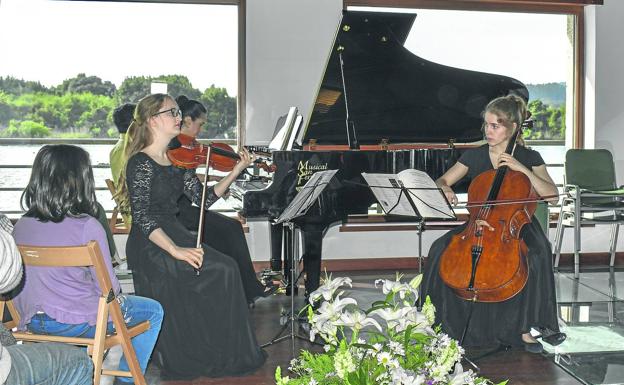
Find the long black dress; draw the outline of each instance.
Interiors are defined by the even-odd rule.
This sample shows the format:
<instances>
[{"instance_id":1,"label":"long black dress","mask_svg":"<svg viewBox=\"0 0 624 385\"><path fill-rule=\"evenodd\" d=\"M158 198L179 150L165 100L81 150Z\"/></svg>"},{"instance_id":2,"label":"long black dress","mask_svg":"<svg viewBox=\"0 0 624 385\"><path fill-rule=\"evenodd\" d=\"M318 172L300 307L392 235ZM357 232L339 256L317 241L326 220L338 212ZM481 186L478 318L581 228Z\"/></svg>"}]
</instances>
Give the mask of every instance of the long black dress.
<instances>
[{"instance_id":1,"label":"long black dress","mask_svg":"<svg viewBox=\"0 0 624 385\"><path fill-rule=\"evenodd\" d=\"M261 284L256 275L251 258L243 229L239 221L213 211L204 210L204 226L202 242L232 258L238 265L245 294L248 303L253 303L255 299L263 295L265 287ZM177 202L179 210L178 219L186 228L192 231L197 231L199 222L200 212L199 207L193 205L189 198L184 195Z\"/></svg>"},{"instance_id":2,"label":"long black dress","mask_svg":"<svg viewBox=\"0 0 624 385\"><path fill-rule=\"evenodd\" d=\"M132 267L136 294L156 299L163 305L165 315L159 339L156 348L162 368L163 377L170 379L187 379L201 376L216 377L251 373L265 362L265 354L258 346L249 318L249 313L237 264L233 259L206 245L202 245L205 253L199 277L188 263L174 259L171 255L149 240L150 233L160 227L180 247L195 247L195 237L176 219L178 198L184 193L195 203L199 203L201 194L201 184L193 172L159 164L144 153L138 153L129 159L127 166L127 180L133 219L133 224L127 243L127 256ZM211 188L207 195L206 208L218 199Z\"/></svg>"},{"instance_id":3,"label":"long black dress","mask_svg":"<svg viewBox=\"0 0 624 385\"><path fill-rule=\"evenodd\" d=\"M496 303L488 303L478 302L474 304L474 311L464 343L465 346L485 346L499 343L517 346L521 345L521 334L527 332L533 327L545 327L558 332L555 288L552 267L552 255L551 246L537 220L533 218L532 222L522 227L521 236L528 247L528 261L529 269L528 282L521 292L507 301ZM422 285L423 295L429 295L436 308L436 323L441 324L443 330L453 338L460 339L463 332L471 303L456 296L453 291L446 286L438 274L441 255L450 241L451 237L464 229L465 225L450 231L434 242L430 249ZM465 152L458 161L469 168L467 176L471 180L481 173L493 168L488 154L488 144ZM545 164L539 152L518 145L513 156L528 168Z\"/></svg>"}]
</instances>

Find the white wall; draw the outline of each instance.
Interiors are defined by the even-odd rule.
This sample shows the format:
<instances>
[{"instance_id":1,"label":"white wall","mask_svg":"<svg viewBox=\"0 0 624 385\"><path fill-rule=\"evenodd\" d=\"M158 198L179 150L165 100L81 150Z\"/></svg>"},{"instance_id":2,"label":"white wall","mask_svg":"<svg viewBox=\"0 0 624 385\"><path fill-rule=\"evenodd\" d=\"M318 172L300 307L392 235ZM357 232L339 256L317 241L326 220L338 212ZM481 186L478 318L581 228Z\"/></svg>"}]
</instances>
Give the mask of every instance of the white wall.
<instances>
[{"instance_id":1,"label":"white wall","mask_svg":"<svg viewBox=\"0 0 624 385\"><path fill-rule=\"evenodd\" d=\"M624 184L624 153L622 149L624 145L624 45L621 40L624 33L624 1L605 1L605 5L587 7L586 14L588 35L586 40L587 52L586 62L590 63L594 73L588 73L588 92L595 91L595 95L589 93L585 99L594 100L595 106L595 116L589 118L586 125L586 131L590 132L595 129L595 148L604 148L610 150L614 157L617 173L617 180L619 184ZM588 56L595 52L595 57Z\"/></svg>"},{"instance_id":2,"label":"white wall","mask_svg":"<svg viewBox=\"0 0 624 385\"><path fill-rule=\"evenodd\" d=\"M246 31L246 134L245 145L267 145L271 138L278 117L287 113L290 106L297 106L305 121L309 118L340 20L342 8L342 0L248 0L246 16L247 20Z\"/></svg>"}]
</instances>

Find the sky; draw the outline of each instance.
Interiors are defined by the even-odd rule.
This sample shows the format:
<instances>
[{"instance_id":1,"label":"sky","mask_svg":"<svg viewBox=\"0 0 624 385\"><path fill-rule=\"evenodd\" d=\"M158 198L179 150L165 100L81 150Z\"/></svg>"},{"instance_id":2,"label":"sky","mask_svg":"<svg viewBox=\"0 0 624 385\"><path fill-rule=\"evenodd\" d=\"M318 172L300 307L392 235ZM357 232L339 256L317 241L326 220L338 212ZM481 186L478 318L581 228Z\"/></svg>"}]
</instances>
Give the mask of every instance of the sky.
<instances>
[{"instance_id":1,"label":"sky","mask_svg":"<svg viewBox=\"0 0 624 385\"><path fill-rule=\"evenodd\" d=\"M348 9L361 10L382 10L390 12L405 12L418 14L405 44L410 51L428 60L454 67L510 76L529 84L535 84L566 81L568 67L572 60L572 53L566 31L567 15L464 11L430 10L405 10L393 8L376 8L354 7Z\"/></svg>"},{"instance_id":2,"label":"sky","mask_svg":"<svg viewBox=\"0 0 624 385\"><path fill-rule=\"evenodd\" d=\"M230 95L237 95L237 10L235 6L215 5L123 3L28 0L0 0L0 75L39 81L46 86L57 85L81 72L108 80L119 86L126 76L184 74L189 78L194 87L203 90L213 84L227 89ZM559 15L507 14L503 13L418 10L414 26L405 46L423 58L450 66L507 75L530 84L565 81L571 57L566 35L566 16Z\"/></svg>"},{"instance_id":3,"label":"sky","mask_svg":"<svg viewBox=\"0 0 624 385\"><path fill-rule=\"evenodd\" d=\"M0 76L10 75L27 80L38 80L46 86L57 85L81 72L91 75L96 75L119 86L126 76L176 74L186 74L194 87L203 90L214 84L219 87L225 87L230 95L237 95L237 6L223 5L160 4L50 1L43 0L0 0Z\"/></svg>"}]
</instances>

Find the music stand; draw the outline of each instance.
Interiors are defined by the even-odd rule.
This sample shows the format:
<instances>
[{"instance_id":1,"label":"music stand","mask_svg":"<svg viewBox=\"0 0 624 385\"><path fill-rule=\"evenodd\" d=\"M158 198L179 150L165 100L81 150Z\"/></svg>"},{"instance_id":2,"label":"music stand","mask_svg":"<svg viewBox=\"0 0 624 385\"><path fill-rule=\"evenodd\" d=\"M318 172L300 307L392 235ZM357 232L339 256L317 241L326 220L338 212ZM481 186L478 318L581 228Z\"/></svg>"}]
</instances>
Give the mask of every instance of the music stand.
<instances>
[{"instance_id":1,"label":"music stand","mask_svg":"<svg viewBox=\"0 0 624 385\"><path fill-rule=\"evenodd\" d=\"M296 338L303 340L309 341L309 338L297 334L295 330L295 309L294 302L296 281L298 278L295 273L296 269L295 262L299 263L296 257L298 247L298 243L295 237L295 225L294 220L307 212L312 205L338 170L327 170L314 173L312 176L278 218L275 223L281 223L291 231L291 247L289 259L290 267L291 300L290 309L287 320L284 324L279 332L268 342L260 346L265 347L271 345L290 339L292 344L292 353L294 358L295 351L295 347L294 343ZM290 334L282 335L290 325Z\"/></svg>"},{"instance_id":2,"label":"music stand","mask_svg":"<svg viewBox=\"0 0 624 385\"><path fill-rule=\"evenodd\" d=\"M422 233L424 229L425 219L452 220L457 218L445 196L440 189L426 173L418 170L409 169L397 174L377 174L361 173L371 190L387 215L397 215L413 219L417 224L418 248L418 272L422 274ZM422 307L422 296L418 296L418 307Z\"/></svg>"}]
</instances>

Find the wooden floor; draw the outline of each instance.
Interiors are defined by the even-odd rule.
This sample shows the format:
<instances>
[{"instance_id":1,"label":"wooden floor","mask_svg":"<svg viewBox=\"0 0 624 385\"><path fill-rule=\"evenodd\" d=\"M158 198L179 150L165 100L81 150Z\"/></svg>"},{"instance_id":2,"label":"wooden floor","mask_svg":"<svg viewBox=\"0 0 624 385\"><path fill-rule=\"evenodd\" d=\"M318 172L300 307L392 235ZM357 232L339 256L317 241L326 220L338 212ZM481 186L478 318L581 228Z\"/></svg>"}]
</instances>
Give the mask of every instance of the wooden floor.
<instances>
[{"instance_id":1,"label":"wooden floor","mask_svg":"<svg viewBox=\"0 0 624 385\"><path fill-rule=\"evenodd\" d=\"M560 368L547 356L528 353L522 350L503 351L482 359L477 362L482 375L496 382L508 379L510 384L518 385L529 384L534 385L547 384L576 385L581 383ZM238 385L246 384L263 385L275 384L274 375L276 366L281 366L283 373L287 371L288 364L292 356L292 348L291 339L264 348L268 356L266 363L252 375L243 377L213 378L199 378L192 381L164 381L160 379L159 370L155 365L150 365L146 374L149 385L215 385L219 384ZM254 309L250 310L255 327L258 340L261 344L270 341L281 328L280 317L282 310L290 308L290 297L280 294L268 298L264 298L257 301ZM307 341L296 339L295 348L296 353L301 349L316 350L321 348L311 344ZM295 300L298 309L303 303L302 294ZM467 355L475 357L482 352L469 350ZM341 276L353 276L359 274L361 279L363 273L345 274L341 272ZM394 276L394 272L388 272L390 277ZM379 278L380 273L375 273L374 277ZM297 332L304 332L297 326ZM464 364L465 369L469 368L468 364ZM357 290L357 283L353 290Z\"/></svg>"}]
</instances>

